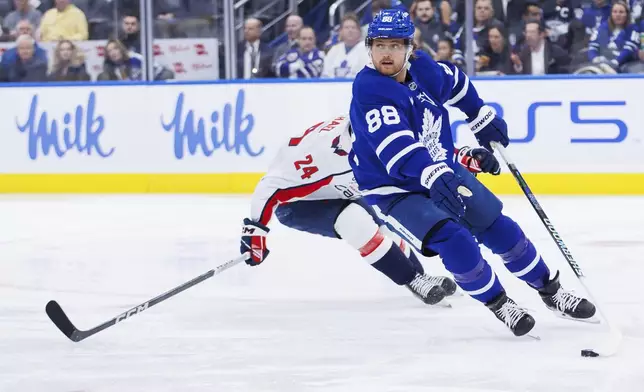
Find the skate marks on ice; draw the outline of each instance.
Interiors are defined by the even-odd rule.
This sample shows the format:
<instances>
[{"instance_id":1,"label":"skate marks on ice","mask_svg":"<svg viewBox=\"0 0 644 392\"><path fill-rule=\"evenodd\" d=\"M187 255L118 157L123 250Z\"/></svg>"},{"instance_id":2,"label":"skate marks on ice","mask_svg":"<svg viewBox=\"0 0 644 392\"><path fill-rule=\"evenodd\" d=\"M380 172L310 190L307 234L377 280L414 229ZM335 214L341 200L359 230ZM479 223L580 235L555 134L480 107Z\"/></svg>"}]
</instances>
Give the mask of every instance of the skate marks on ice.
<instances>
[{"instance_id":1,"label":"skate marks on ice","mask_svg":"<svg viewBox=\"0 0 644 392\"><path fill-rule=\"evenodd\" d=\"M5 238L33 238L34 241L0 244L3 259L0 272L0 373L0 391L192 391L215 390L242 391L495 391L640 391L644 381L641 364L644 351L644 298L638 290L638 275L644 272L636 248L586 247L584 241L635 239L634 211L634 199L600 200L543 198L543 202L592 282L591 286L625 336L623 347L614 358L580 358L578 352L603 335L602 327L559 319L544 308L536 294L504 272L498 260L486 254L515 299L533 312L541 341L515 339L487 310L467 297L451 298L452 310L425 306L403 288L396 287L372 271L339 242L306 236L278 226L270 234L271 259L257 269L239 266L129 321L80 344L69 343L46 317L43 307L50 298L61 301L79 328L88 327L216 265L238 251L238 229L248 207L248 199L194 197L80 197L26 202L0 199L0 214L13 221L20 220L11 231L6 220L0 229ZM560 268L565 286L578 289L544 230L519 198L506 198L506 208L523 226L551 266ZM604 215L600 207L607 203L631 211L620 218ZM599 212L592 217L568 215L581 208ZM445 273L430 260L424 261L429 273ZM610 226L610 230L586 233L600 222Z\"/></svg>"}]
</instances>

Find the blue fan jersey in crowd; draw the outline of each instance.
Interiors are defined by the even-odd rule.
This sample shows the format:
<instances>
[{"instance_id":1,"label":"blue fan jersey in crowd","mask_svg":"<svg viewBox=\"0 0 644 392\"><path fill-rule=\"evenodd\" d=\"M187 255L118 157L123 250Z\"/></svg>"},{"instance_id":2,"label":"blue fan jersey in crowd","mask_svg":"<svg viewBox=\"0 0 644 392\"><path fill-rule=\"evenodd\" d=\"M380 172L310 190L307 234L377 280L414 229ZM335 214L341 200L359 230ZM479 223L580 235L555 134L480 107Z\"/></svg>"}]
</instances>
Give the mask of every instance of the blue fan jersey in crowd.
<instances>
[{"instance_id":1,"label":"blue fan jersey in crowd","mask_svg":"<svg viewBox=\"0 0 644 392\"><path fill-rule=\"evenodd\" d=\"M644 18L639 23L630 25L624 31L625 42L617 59L620 66L621 65L627 63L627 62L637 60L639 51L644 50Z\"/></svg>"},{"instance_id":2,"label":"blue fan jersey in crowd","mask_svg":"<svg viewBox=\"0 0 644 392\"><path fill-rule=\"evenodd\" d=\"M590 61L600 55L605 57L609 60L618 58L625 44L630 37L626 35L629 34L632 29L629 25L625 30L618 30L616 29L612 32L610 32L608 22L603 22L597 30L594 31L589 44L588 57Z\"/></svg>"},{"instance_id":3,"label":"blue fan jersey in crowd","mask_svg":"<svg viewBox=\"0 0 644 392\"><path fill-rule=\"evenodd\" d=\"M443 162L452 167L458 166L454 159L454 146L448 113L444 105L449 104L460 109L470 117L475 118L483 104L476 91L471 85L468 77L452 64L433 61L425 52L415 51L416 58L411 58L406 82L402 84L389 77L384 77L373 68L366 67L357 75L353 85L353 97L350 109L351 122L355 137L350 160L356 179L370 203L375 203L380 196L403 192L427 192L419 180L422 170L435 163Z\"/></svg>"},{"instance_id":4,"label":"blue fan jersey in crowd","mask_svg":"<svg viewBox=\"0 0 644 392\"><path fill-rule=\"evenodd\" d=\"M301 53L299 48L293 48L285 54L280 57L276 65L276 70L279 77L290 78L319 78L323 70L324 58L324 53L316 48L305 54Z\"/></svg>"},{"instance_id":5,"label":"blue fan jersey in crowd","mask_svg":"<svg viewBox=\"0 0 644 392\"><path fill-rule=\"evenodd\" d=\"M598 9L593 3L592 6L583 9L583 14L581 20L587 30L587 33L591 34L593 30L597 29L602 23L607 21L611 13L611 6L612 5L608 4Z\"/></svg>"}]
</instances>

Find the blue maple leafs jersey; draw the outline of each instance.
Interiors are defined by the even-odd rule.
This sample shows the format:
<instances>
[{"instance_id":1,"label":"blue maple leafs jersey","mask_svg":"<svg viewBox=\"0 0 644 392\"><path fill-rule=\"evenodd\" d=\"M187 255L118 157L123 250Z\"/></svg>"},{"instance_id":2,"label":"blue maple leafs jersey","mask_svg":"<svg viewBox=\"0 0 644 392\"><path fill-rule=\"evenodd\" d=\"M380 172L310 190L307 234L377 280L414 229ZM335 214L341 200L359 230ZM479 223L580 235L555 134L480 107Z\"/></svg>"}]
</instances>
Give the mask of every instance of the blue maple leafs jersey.
<instances>
[{"instance_id":1,"label":"blue maple leafs jersey","mask_svg":"<svg viewBox=\"0 0 644 392\"><path fill-rule=\"evenodd\" d=\"M631 24L625 29L624 34L626 40L617 59L619 65L638 59L637 54L640 50L644 50L644 18L637 24Z\"/></svg>"},{"instance_id":2,"label":"blue maple leafs jersey","mask_svg":"<svg viewBox=\"0 0 644 392\"><path fill-rule=\"evenodd\" d=\"M624 30L616 29L611 32L609 26L608 22L603 22L598 29L594 31L590 39L588 54L589 61L591 61L598 56L604 56L609 60L614 59L618 59L620 52L628 41L630 32L633 29L629 26Z\"/></svg>"},{"instance_id":3,"label":"blue maple leafs jersey","mask_svg":"<svg viewBox=\"0 0 644 392\"><path fill-rule=\"evenodd\" d=\"M379 196L405 192L426 192L427 188L421 184L420 175L426 167L442 162L452 167L456 164L454 158L454 146L446 104L460 108L469 118L475 118L483 103L466 75L451 63L436 62L423 52L415 52L417 57L410 59L406 83L398 83L392 78L381 74L373 68L366 67L357 75L352 87L353 93L350 109L350 119L354 137L353 148L350 154L350 163L360 188L370 202L377 200Z\"/></svg>"},{"instance_id":4,"label":"blue maple leafs jersey","mask_svg":"<svg viewBox=\"0 0 644 392\"><path fill-rule=\"evenodd\" d=\"M299 48L293 48L279 58L276 65L276 72L279 77L295 79L300 78L319 78L322 72L324 63L325 53L316 48L305 54L300 52Z\"/></svg>"}]
</instances>

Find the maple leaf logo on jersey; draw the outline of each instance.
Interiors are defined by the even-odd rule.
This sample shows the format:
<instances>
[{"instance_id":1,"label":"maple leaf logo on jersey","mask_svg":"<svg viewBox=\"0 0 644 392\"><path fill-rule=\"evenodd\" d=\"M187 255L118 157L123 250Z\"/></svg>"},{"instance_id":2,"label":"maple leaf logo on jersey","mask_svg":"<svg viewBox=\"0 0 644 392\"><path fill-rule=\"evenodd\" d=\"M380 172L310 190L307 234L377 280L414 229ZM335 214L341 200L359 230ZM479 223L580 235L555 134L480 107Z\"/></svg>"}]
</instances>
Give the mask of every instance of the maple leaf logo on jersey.
<instances>
[{"instance_id":1,"label":"maple leaf logo on jersey","mask_svg":"<svg viewBox=\"0 0 644 392\"><path fill-rule=\"evenodd\" d=\"M442 127L442 116L435 117L428 108L425 108L423 116L423 123L422 127L423 131L420 137L420 141L428 150L432 159L436 162L447 160L447 150L441 145L440 138Z\"/></svg>"}]
</instances>

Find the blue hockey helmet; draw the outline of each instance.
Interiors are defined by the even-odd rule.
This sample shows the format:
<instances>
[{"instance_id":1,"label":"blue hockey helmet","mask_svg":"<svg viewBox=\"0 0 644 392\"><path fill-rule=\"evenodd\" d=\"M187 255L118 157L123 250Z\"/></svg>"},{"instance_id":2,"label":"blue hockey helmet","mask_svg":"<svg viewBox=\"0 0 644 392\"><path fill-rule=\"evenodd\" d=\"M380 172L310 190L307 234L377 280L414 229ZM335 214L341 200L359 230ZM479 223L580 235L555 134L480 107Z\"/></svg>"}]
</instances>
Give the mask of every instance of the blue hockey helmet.
<instances>
[{"instance_id":1,"label":"blue hockey helmet","mask_svg":"<svg viewBox=\"0 0 644 392\"><path fill-rule=\"evenodd\" d=\"M374 18L368 28L368 33L366 39L367 46L370 46L373 40L378 38L391 39L400 39L409 40L409 44L413 39L415 28L408 12L398 9L386 9L380 11Z\"/></svg>"}]
</instances>

